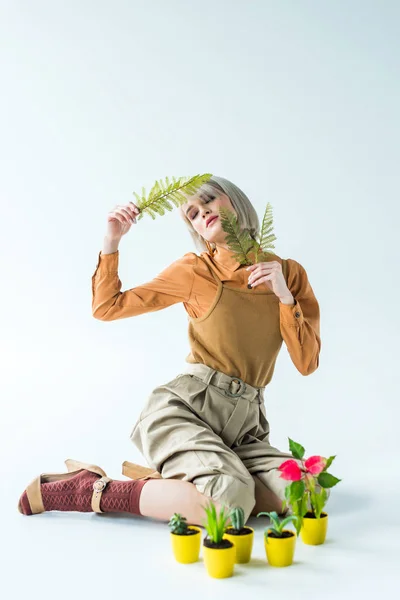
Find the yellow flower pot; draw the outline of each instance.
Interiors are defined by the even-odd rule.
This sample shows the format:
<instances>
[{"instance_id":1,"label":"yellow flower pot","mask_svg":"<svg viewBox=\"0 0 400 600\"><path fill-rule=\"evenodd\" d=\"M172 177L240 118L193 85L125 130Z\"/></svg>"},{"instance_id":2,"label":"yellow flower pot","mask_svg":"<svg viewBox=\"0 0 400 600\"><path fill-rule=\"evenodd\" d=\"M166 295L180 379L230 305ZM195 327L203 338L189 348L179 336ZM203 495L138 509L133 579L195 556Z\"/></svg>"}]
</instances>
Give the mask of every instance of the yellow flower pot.
<instances>
[{"instance_id":1,"label":"yellow flower pot","mask_svg":"<svg viewBox=\"0 0 400 600\"><path fill-rule=\"evenodd\" d=\"M236 535L225 532L224 539L227 539L234 544L235 548L236 557L235 562L239 564L248 563L250 560L253 546L254 536L254 529L246 526L246 529L250 530L250 532L246 534Z\"/></svg>"},{"instance_id":2,"label":"yellow flower pot","mask_svg":"<svg viewBox=\"0 0 400 600\"><path fill-rule=\"evenodd\" d=\"M320 518L318 519L314 517L304 517L302 526L300 532L301 538L304 543L310 545L319 545L324 543L326 536L328 524L328 517L327 513L322 512Z\"/></svg>"},{"instance_id":3,"label":"yellow flower pot","mask_svg":"<svg viewBox=\"0 0 400 600\"><path fill-rule=\"evenodd\" d=\"M172 546L174 556L177 562L184 564L189 564L198 561L200 552L201 540L201 529L198 527L190 525L187 529L195 530L196 534L184 535L179 535L171 532L170 535Z\"/></svg>"},{"instance_id":4,"label":"yellow flower pot","mask_svg":"<svg viewBox=\"0 0 400 600\"><path fill-rule=\"evenodd\" d=\"M284 567L292 565L295 550L296 540L296 533L289 530L283 530L292 534L290 537L279 538L275 538L268 536L268 543L265 534L264 537L264 545L268 562L271 566L278 567Z\"/></svg>"},{"instance_id":5,"label":"yellow flower pot","mask_svg":"<svg viewBox=\"0 0 400 600\"><path fill-rule=\"evenodd\" d=\"M216 578L224 578L231 577L233 574L236 554L234 545L233 544L228 548L212 548L208 547L203 544L203 550L204 562L209 576Z\"/></svg>"}]
</instances>

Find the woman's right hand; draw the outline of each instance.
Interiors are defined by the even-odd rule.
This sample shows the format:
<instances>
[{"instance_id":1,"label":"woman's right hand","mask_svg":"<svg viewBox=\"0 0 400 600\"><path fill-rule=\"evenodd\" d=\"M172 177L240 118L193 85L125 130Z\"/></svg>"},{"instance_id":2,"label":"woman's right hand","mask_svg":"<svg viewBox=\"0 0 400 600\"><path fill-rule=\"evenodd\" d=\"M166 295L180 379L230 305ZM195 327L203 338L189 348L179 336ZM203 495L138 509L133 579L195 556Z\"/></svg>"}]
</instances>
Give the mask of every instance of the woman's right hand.
<instances>
[{"instance_id":1,"label":"woman's right hand","mask_svg":"<svg viewBox=\"0 0 400 600\"><path fill-rule=\"evenodd\" d=\"M110 239L119 239L129 231L133 223L136 223L136 216L140 213L140 209L132 202L125 205L116 205L113 210L108 213L107 222L107 231L106 236Z\"/></svg>"}]
</instances>

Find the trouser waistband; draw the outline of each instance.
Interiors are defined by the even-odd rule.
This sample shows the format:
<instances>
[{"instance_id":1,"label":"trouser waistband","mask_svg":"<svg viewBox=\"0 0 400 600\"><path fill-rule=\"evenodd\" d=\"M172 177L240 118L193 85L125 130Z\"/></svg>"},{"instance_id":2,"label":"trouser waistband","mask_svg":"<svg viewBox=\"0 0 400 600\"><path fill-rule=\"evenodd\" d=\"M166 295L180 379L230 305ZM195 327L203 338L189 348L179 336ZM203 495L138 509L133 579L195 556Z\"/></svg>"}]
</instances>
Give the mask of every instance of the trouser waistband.
<instances>
[{"instance_id":1,"label":"trouser waistband","mask_svg":"<svg viewBox=\"0 0 400 600\"><path fill-rule=\"evenodd\" d=\"M204 383L208 384L211 383L222 389L228 397L237 398L241 397L253 402L261 403L263 394L265 387L255 387L245 382L238 377L228 375L222 372L212 368L202 363L192 363L185 365L184 372L192 374L201 379Z\"/></svg>"}]
</instances>

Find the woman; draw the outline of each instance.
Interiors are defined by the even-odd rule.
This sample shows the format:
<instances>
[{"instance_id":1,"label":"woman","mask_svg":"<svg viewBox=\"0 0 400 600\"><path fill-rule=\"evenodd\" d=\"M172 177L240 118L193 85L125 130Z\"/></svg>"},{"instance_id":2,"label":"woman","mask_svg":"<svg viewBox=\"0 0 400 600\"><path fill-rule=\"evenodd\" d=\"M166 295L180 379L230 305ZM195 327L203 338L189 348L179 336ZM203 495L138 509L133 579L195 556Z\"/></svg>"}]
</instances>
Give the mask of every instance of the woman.
<instances>
[{"instance_id":1,"label":"woman","mask_svg":"<svg viewBox=\"0 0 400 600\"><path fill-rule=\"evenodd\" d=\"M210 498L220 507L242 506L246 519L260 510L281 512L286 482L280 478L278 467L291 456L270 445L264 398L266 387L272 378L278 354L284 340L295 367L305 376L318 369L320 351L319 306L304 269L297 261L272 255L270 260L247 268L235 260L227 245L219 216L220 206L235 211L240 227L248 230L253 239L259 230L258 216L249 199L237 186L223 178L214 176L178 209L189 230L199 254L189 252L168 267L149 283L122 292L118 272L119 242L135 223L139 210L135 204L119 205L109 213L107 232L92 281L93 317L106 321L130 317L162 309L182 301L188 314L190 350L183 372L171 381L155 388L148 399L132 431L131 439L144 456L151 469L125 462L123 472L133 479L126 481L112 481L100 467L67 460L68 474L40 476L31 483L20 498L19 509L24 515L53 510L65 510L107 512L127 512L167 521L176 512L183 514L190 523L202 525L204 516L203 507Z\"/></svg>"}]
</instances>

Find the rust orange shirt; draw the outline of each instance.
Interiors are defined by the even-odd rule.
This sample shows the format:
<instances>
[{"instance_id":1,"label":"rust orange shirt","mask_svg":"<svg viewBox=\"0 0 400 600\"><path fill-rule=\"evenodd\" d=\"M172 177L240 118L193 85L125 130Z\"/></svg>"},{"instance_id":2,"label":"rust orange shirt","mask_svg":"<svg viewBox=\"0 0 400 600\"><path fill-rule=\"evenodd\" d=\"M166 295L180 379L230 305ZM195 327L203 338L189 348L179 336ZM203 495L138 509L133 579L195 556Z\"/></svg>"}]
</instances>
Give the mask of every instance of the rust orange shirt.
<instances>
[{"instance_id":1,"label":"rust orange shirt","mask_svg":"<svg viewBox=\"0 0 400 600\"><path fill-rule=\"evenodd\" d=\"M136 316L166 308L177 303L182 303L189 316L197 318L205 314L212 304L217 292L217 284L204 261L208 263L223 283L229 283L230 287L247 288L249 272L245 271L245 266L236 261L229 250L218 247L215 253L202 252L199 257L195 252L188 252L168 266L150 281L130 289L121 292L122 284L118 275L119 251L104 255L100 251L96 268L92 278L92 313L95 318L105 321L109 321ZM293 259L287 259L287 285L295 300L295 305L286 305L279 301L281 334L292 360L298 371L304 375L310 374L318 368L321 344L320 333L320 316L319 305L309 281L304 267ZM264 281L256 289L262 289L268 286ZM279 256L273 255L271 260L283 261Z\"/></svg>"}]
</instances>

